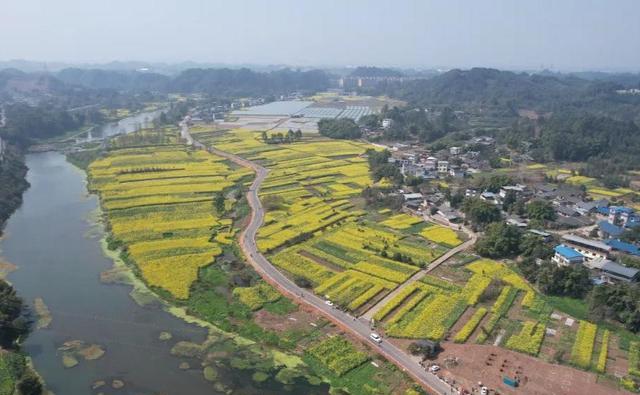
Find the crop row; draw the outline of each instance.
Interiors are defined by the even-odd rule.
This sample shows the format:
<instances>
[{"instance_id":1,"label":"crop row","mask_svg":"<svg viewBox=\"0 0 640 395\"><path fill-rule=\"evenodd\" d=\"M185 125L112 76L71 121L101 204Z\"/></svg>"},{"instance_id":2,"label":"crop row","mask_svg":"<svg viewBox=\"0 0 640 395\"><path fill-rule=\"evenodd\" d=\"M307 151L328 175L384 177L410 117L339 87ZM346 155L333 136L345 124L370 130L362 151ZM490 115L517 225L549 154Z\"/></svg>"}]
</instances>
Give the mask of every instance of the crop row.
<instances>
[{"instance_id":1,"label":"crop row","mask_svg":"<svg viewBox=\"0 0 640 395\"><path fill-rule=\"evenodd\" d=\"M636 377L640 377L640 342L635 341L630 343L628 354L628 373Z\"/></svg>"},{"instance_id":2,"label":"crop row","mask_svg":"<svg viewBox=\"0 0 640 395\"><path fill-rule=\"evenodd\" d=\"M334 272L315 262L298 254L295 249L289 248L291 249L286 249L272 257L271 261L277 266L296 276L308 279L310 281L314 284L317 285L325 281L334 276Z\"/></svg>"},{"instance_id":3,"label":"crop row","mask_svg":"<svg viewBox=\"0 0 640 395\"><path fill-rule=\"evenodd\" d=\"M608 353L608 345L610 334L610 330L605 330L602 337L600 353L599 354L596 369L598 372L603 373L606 371L606 365Z\"/></svg>"},{"instance_id":4,"label":"crop row","mask_svg":"<svg viewBox=\"0 0 640 395\"><path fill-rule=\"evenodd\" d=\"M572 348L571 357L572 363L584 369L589 368L591 361L594 344L597 332L597 325L584 321L580 321L575 341Z\"/></svg>"},{"instance_id":5,"label":"crop row","mask_svg":"<svg viewBox=\"0 0 640 395\"><path fill-rule=\"evenodd\" d=\"M473 332L476 328L480 322L487 313L487 309L483 307L479 308L454 337L454 341L457 343L462 343L466 342L469 337Z\"/></svg>"}]
</instances>

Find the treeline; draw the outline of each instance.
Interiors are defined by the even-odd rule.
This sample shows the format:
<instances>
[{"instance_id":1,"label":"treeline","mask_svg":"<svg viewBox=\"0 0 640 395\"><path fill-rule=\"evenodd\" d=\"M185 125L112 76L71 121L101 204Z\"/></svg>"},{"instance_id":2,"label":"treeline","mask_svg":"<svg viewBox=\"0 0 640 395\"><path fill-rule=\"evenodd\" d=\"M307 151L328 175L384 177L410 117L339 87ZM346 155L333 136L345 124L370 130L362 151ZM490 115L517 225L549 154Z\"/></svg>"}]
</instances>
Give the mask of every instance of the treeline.
<instances>
[{"instance_id":1,"label":"treeline","mask_svg":"<svg viewBox=\"0 0 640 395\"><path fill-rule=\"evenodd\" d=\"M46 105L31 106L24 103L17 103L5 106L6 116L6 124L4 128L0 128L0 136L16 143L23 145L30 143L34 139L44 139L54 137L69 131L77 129L88 123L99 123L103 121L103 116L99 111L94 110L72 113L63 108Z\"/></svg>"},{"instance_id":2,"label":"treeline","mask_svg":"<svg viewBox=\"0 0 640 395\"><path fill-rule=\"evenodd\" d=\"M21 343L30 331L32 322L27 308L12 286L0 278L0 345L3 369L0 373L2 393L29 395L39 395L43 393L43 387L39 378L28 364L26 357L21 350Z\"/></svg>"},{"instance_id":3,"label":"treeline","mask_svg":"<svg viewBox=\"0 0 640 395\"><path fill-rule=\"evenodd\" d=\"M586 113L564 112L552 116L546 120L539 120L536 126L530 121L519 121L511 128L501 133L500 138L515 148L523 141L532 142L529 151L534 159L541 162L552 161L586 161L585 175L600 177L618 174L630 168L640 167L640 127L632 121L623 121L605 116L598 116Z\"/></svg>"},{"instance_id":4,"label":"treeline","mask_svg":"<svg viewBox=\"0 0 640 395\"><path fill-rule=\"evenodd\" d=\"M276 95L289 93L294 91L311 92L322 90L329 88L329 77L324 71L318 70L305 71L284 69L268 72L257 72L246 68L236 69L223 68L217 69L202 69L197 68L186 70L173 77L165 75L147 72L127 71L116 71L89 69L65 69L55 75L64 82L94 89L110 89L120 91L155 91L169 93L206 93L221 97L230 97Z\"/></svg>"},{"instance_id":5,"label":"treeline","mask_svg":"<svg viewBox=\"0 0 640 395\"><path fill-rule=\"evenodd\" d=\"M364 126L371 129L379 129L383 119L389 119L392 121L391 126L383 130L383 138L387 140L417 140L424 143L430 143L450 133L460 129L464 126L457 118L453 110L449 107L445 107L436 114L428 114L424 108L407 107L403 108L394 107L390 109L385 106L379 114L372 114L361 118L359 122Z\"/></svg>"},{"instance_id":6,"label":"treeline","mask_svg":"<svg viewBox=\"0 0 640 395\"><path fill-rule=\"evenodd\" d=\"M450 106L456 108L466 108L479 107L499 109L503 115L517 116L518 109L529 109L541 112L552 112L572 110L586 111L598 115L610 115L620 119L638 119L638 110L640 106L640 97L632 95L620 95L615 91L629 87L614 78L585 79L570 75L553 75L518 73L485 68L473 68L469 70L452 70L429 79L413 80L401 82L389 82L375 86L370 93L385 94L405 100L416 106Z\"/></svg>"},{"instance_id":7,"label":"treeline","mask_svg":"<svg viewBox=\"0 0 640 395\"><path fill-rule=\"evenodd\" d=\"M23 158L21 153L13 147L9 145L5 149L3 157L0 161L0 236L2 233L2 229L5 222L15 210L19 207L22 202L22 193L30 186L25 178L27 172L27 168L24 163Z\"/></svg>"},{"instance_id":8,"label":"treeline","mask_svg":"<svg viewBox=\"0 0 640 395\"><path fill-rule=\"evenodd\" d=\"M300 141L302 138L302 131L299 129L295 130L289 129L286 134L280 132L272 133L269 136L266 131L263 131L261 137L263 141L267 144L279 144L292 143L296 141Z\"/></svg>"}]
</instances>

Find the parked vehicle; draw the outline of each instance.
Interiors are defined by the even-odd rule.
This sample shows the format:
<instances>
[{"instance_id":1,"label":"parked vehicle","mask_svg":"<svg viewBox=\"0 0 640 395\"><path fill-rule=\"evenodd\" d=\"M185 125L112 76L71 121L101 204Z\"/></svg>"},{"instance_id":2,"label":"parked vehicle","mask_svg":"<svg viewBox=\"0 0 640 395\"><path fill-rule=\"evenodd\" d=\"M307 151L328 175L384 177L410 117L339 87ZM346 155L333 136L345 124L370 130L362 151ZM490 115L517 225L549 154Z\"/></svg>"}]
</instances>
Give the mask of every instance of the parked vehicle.
<instances>
[{"instance_id":1,"label":"parked vehicle","mask_svg":"<svg viewBox=\"0 0 640 395\"><path fill-rule=\"evenodd\" d=\"M382 339L380 335L374 332L370 334L370 338L377 343L381 343L382 341Z\"/></svg>"}]
</instances>

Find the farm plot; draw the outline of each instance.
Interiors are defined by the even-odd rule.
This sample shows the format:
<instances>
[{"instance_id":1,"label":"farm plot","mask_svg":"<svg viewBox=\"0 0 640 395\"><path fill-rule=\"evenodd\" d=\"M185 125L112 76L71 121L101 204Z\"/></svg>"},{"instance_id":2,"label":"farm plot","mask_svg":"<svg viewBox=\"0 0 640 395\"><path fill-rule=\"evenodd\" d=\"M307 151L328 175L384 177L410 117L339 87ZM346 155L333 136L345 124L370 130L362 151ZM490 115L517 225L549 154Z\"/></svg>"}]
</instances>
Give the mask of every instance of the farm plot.
<instances>
[{"instance_id":1,"label":"farm plot","mask_svg":"<svg viewBox=\"0 0 640 395\"><path fill-rule=\"evenodd\" d=\"M251 175L248 170L233 170L224 159L202 151L193 151L177 145L153 145L143 147L111 149L106 156L93 162L88 169L91 189L99 193L102 207L106 212L113 239L121 243L130 259L137 265L143 278L149 285L165 290L177 298L184 299L188 298L190 285L197 279L199 269L211 263L223 251L220 243L211 240L226 240L231 230L228 222L219 218L212 204L214 195L234 186L245 177Z\"/></svg>"},{"instance_id":2,"label":"farm plot","mask_svg":"<svg viewBox=\"0 0 640 395\"><path fill-rule=\"evenodd\" d=\"M336 275L324 282L313 290L318 294L324 296L338 305L343 306L351 310L356 310L372 298L381 292L395 288L398 284L365 273L353 270L347 270Z\"/></svg>"},{"instance_id":3,"label":"farm plot","mask_svg":"<svg viewBox=\"0 0 640 395\"><path fill-rule=\"evenodd\" d=\"M518 351L532 355L537 355L545 335L545 325L538 322L526 321L519 333L513 335L507 340L506 347L513 350Z\"/></svg>"},{"instance_id":4,"label":"farm plot","mask_svg":"<svg viewBox=\"0 0 640 395\"><path fill-rule=\"evenodd\" d=\"M234 288L233 293L241 302L253 310L257 310L263 307L267 303L277 301L281 296L279 292L266 283L262 282L250 287L242 287Z\"/></svg>"},{"instance_id":5,"label":"farm plot","mask_svg":"<svg viewBox=\"0 0 640 395\"><path fill-rule=\"evenodd\" d=\"M307 352L312 356L320 361L336 375L341 376L366 362L369 358L366 354L355 349L351 343L345 339L339 336L334 336L311 347Z\"/></svg>"},{"instance_id":6,"label":"farm plot","mask_svg":"<svg viewBox=\"0 0 640 395\"><path fill-rule=\"evenodd\" d=\"M367 213L354 209L351 198L359 196L363 188L372 184L367 161L359 156L372 146L354 142L316 139L288 144L266 146L260 139L260 134L239 130L220 135L214 143L218 148L233 152L259 162L269 168L270 172L261 189L260 196L267 210L264 225L259 229L257 244L261 251L273 254L272 262L296 280L308 282L318 294L325 295L344 308L355 311L391 290L446 251L446 247L429 242L424 238L403 233L393 228L366 222L359 218ZM410 226L423 221L403 214L402 220Z\"/></svg>"},{"instance_id":7,"label":"farm plot","mask_svg":"<svg viewBox=\"0 0 640 395\"><path fill-rule=\"evenodd\" d=\"M453 247L457 246L462 243L462 242L454 230L440 225L434 225L424 228L420 233L421 236L429 240L437 243L442 244L448 247Z\"/></svg>"},{"instance_id":8,"label":"farm plot","mask_svg":"<svg viewBox=\"0 0 640 395\"><path fill-rule=\"evenodd\" d=\"M492 307L479 307L475 312L461 328L453 340L457 342L466 342L477 327L481 327L476 341L481 343L485 341L498 322L509 310L519 291L524 292L522 306L534 304L535 292L529 285L514 272L503 264L488 260L479 260L466 267L472 274L463 286L458 285L432 276L426 276L419 282L413 283L405 288L377 312L374 318L384 326L387 335L403 338L426 338L434 340L442 339L467 308L478 304L480 297L492 281L497 280L508 285L504 285ZM526 345L514 338L512 342L513 348L523 352L536 352L540 348ZM526 327L531 335L544 334L544 325L535 323L533 328ZM484 316L488 316L487 320L482 324Z\"/></svg>"}]
</instances>

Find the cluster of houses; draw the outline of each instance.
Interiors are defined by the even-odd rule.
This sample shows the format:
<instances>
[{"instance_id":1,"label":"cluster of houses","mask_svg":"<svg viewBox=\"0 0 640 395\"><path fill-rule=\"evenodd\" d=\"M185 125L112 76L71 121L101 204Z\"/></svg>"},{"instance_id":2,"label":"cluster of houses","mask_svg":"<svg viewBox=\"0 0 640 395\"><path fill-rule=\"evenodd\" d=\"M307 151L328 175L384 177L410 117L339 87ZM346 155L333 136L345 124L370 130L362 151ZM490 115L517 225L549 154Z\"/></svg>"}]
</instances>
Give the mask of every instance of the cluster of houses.
<instances>
[{"instance_id":1,"label":"cluster of houses","mask_svg":"<svg viewBox=\"0 0 640 395\"><path fill-rule=\"evenodd\" d=\"M633 268L627 267L614 261L615 258L626 255L640 257L640 248L634 244L623 241L619 239L625 229L640 226L640 215L631 208L619 206L605 207L599 209L599 214L608 218L598 222L598 232L602 240L595 240L571 234L562 235L562 244L555 246L555 253L552 259L556 264L564 266L581 264L593 271L597 274L596 283L633 282L640 280L640 270Z\"/></svg>"},{"instance_id":2,"label":"cluster of houses","mask_svg":"<svg viewBox=\"0 0 640 395\"><path fill-rule=\"evenodd\" d=\"M391 148L392 155L389 161L399 167L401 172L405 176L409 176L418 177L426 179L434 179L451 177L456 178L462 178L470 174L476 173L490 168L488 161L480 159L480 154L478 151L466 150L457 146L451 147L447 150L442 150L435 153L419 148L412 148L405 144L398 143L393 145ZM493 140L490 136L484 138Z\"/></svg>"}]
</instances>

